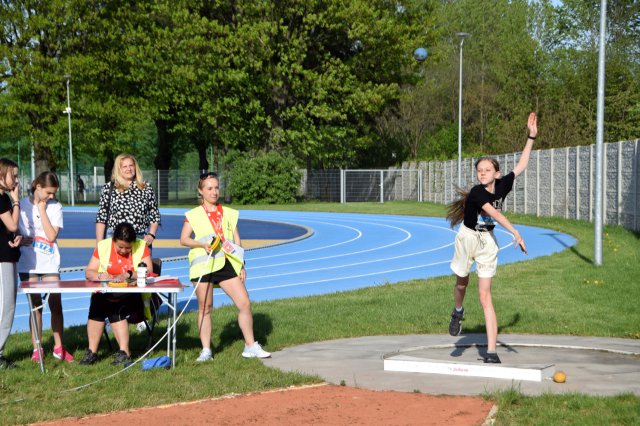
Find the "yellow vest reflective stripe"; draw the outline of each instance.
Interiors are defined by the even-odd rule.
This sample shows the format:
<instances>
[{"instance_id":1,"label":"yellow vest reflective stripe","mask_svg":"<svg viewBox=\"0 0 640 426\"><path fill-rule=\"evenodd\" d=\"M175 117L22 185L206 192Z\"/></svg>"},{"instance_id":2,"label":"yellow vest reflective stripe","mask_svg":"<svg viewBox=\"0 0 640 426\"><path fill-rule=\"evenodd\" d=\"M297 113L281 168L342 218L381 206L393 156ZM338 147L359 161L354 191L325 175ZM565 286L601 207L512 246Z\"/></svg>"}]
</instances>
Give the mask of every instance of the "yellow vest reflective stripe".
<instances>
[{"instance_id":1,"label":"yellow vest reflective stripe","mask_svg":"<svg viewBox=\"0 0 640 426\"><path fill-rule=\"evenodd\" d=\"M106 272L107 270L109 261L111 257L112 241L113 241L110 237L109 239L105 239L99 242L97 246L100 264L98 272ZM133 244L131 254L132 258L133 270L137 271L138 265L142 260L146 243L140 239L136 239ZM152 319L152 315L149 301L152 295L149 293L141 293L141 297L143 302L145 319L150 320Z\"/></svg>"},{"instance_id":2,"label":"yellow vest reflective stripe","mask_svg":"<svg viewBox=\"0 0 640 426\"><path fill-rule=\"evenodd\" d=\"M237 257L231 254L225 254L222 250L219 244L210 257L203 248L192 248L189 252L189 261L190 265L189 274L190 280L197 280L203 275L220 270L224 267L225 261L225 257L228 258L235 271L239 274L243 266L243 259ZM212 225L206 212L202 206L198 206L185 214L193 230L195 241L211 243L215 237L215 233ZM236 228L239 214L237 210L223 206L223 211L222 226L225 239L232 241L234 240L234 231Z\"/></svg>"}]
</instances>

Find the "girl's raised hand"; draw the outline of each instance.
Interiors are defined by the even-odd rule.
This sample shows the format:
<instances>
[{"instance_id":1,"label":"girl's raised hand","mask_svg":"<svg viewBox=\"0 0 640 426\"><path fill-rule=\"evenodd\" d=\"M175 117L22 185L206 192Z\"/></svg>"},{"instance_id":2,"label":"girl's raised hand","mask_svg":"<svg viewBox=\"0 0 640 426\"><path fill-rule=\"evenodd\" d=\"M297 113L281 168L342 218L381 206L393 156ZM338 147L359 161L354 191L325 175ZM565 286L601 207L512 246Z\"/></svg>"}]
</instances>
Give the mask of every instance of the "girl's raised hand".
<instances>
[{"instance_id":1,"label":"girl's raised hand","mask_svg":"<svg viewBox=\"0 0 640 426\"><path fill-rule=\"evenodd\" d=\"M14 187L10 192L10 194L12 198L13 201L17 202L20 200L19 195L19 184L17 181Z\"/></svg>"},{"instance_id":2,"label":"girl's raised hand","mask_svg":"<svg viewBox=\"0 0 640 426\"><path fill-rule=\"evenodd\" d=\"M537 134L537 117L535 113L531 112L528 118L528 122L527 125L529 132L529 136L536 138Z\"/></svg>"},{"instance_id":3,"label":"girl's raised hand","mask_svg":"<svg viewBox=\"0 0 640 426\"><path fill-rule=\"evenodd\" d=\"M46 199L37 198L34 194L34 202L37 208L42 212L46 211L46 207L48 200L48 199L44 198Z\"/></svg>"}]
</instances>

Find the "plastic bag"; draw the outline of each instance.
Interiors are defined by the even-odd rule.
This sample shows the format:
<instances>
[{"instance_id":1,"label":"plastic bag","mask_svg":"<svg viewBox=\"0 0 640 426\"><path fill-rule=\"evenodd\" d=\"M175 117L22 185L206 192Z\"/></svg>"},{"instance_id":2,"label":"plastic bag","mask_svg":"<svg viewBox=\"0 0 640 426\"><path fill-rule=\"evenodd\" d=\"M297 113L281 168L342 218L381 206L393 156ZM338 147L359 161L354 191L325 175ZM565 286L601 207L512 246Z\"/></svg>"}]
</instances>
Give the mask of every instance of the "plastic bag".
<instances>
[{"instance_id":1,"label":"plastic bag","mask_svg":"<svg viewBox=\"0 0 640 426\"><path fill-rule=\"evenodd\" d=\"M147 359L142 362L142 370L144 371L149 370L155 368L162 368L169 369L171 366L171 359L168 355L159 357Z\"/></svg>"}]
</instances>

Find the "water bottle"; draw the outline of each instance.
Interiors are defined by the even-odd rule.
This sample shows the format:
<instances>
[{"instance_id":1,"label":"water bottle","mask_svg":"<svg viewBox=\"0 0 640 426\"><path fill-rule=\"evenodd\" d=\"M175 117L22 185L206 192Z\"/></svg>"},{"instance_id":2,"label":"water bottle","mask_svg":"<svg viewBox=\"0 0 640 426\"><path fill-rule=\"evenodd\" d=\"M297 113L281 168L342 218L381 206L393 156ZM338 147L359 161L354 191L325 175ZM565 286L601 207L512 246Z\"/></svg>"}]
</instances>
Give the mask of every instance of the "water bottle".
<instances>
[{"instance_id":1,"label":"water bottle","mask_svg":"<svg viewBox=\"0 0 640 426\"><path fill-rule=\"evenodd\" d=\"M145 287L147 283L147 267L146 263L142 262L140 262L137 269L137 286L140 287Z\"/></svg>"}]
</instances>

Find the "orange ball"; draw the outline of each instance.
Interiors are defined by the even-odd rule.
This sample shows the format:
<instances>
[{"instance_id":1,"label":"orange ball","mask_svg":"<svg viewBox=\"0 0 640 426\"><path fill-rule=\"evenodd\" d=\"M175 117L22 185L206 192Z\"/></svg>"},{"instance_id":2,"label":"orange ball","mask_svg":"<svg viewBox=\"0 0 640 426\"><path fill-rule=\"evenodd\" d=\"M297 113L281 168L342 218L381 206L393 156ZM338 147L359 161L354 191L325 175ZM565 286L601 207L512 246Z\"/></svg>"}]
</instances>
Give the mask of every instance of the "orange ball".
<instances>
[{"instance_id":1,"label":"orange ball","mask_svg":"<svg viewBox=\"0 0 640 426\"><path fill-rule=\"evenodd\" d=\"M556 371L553 377L554 382L559 383L565 383L566 381L566 373L562 371Z\"/></svg>"}]
</instances>

